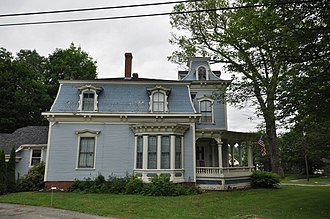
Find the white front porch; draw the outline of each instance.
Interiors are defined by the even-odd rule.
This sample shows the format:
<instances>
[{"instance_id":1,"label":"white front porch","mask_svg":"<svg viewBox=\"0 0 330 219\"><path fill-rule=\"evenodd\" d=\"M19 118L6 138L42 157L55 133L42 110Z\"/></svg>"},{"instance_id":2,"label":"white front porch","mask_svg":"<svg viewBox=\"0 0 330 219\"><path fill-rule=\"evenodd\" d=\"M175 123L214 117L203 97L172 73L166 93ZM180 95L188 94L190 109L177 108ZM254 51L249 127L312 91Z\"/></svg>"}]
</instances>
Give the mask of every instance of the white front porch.
<instances>
[{"instance_id":1,"label":"white front porch","mask_svg":"<svg viewBox=\"0 0 330 219\"><path fill-rule=\"evenodd\" d=\"M250 178L254 170L252 151L252 145L246 135L242 139L240 133L235 133L235 135L227 136L223 133L219 134L209 133L197 133L198 137L196 143L196 183L201 189L212 190L221 190L245 188L250 187ZM252 137L248 136L252 139L254 138L253 134Z\"/></svg>"}]
</instances>

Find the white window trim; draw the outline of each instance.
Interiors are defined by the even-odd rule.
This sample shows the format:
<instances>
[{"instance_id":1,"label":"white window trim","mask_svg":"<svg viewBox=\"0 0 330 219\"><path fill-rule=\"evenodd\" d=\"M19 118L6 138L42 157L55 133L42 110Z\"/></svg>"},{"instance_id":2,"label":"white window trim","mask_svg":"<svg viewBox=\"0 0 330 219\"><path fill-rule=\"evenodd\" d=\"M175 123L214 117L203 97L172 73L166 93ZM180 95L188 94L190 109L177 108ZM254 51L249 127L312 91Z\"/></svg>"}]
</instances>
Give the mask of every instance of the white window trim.
<instances>
[{"instance_id":1,"label":"white window trim","mask_svg":"<svg viewBox=\"0 0 330 219\"><path fill-rule=\"evenodd\" d=\"M149 112L161 113L165 113L169 112L168 107L168 97L171 91L171 89L168 89L161 86L156 86L153 88L149 88L147 89L149 96ZM153 111L153 95L158 92L162 93L164 96L164 111Z\"/></svg>"},{"instance_id":2,"label":"white window trim","mask_svg":"<svg viewBox=\"0 0 330 219\"><path fill-rule=\"evenodd\" d=\"M200 67L204 67L206 70L206 80L209 80L209 72L210 70L208 66L203 64L204 65L197 65L195 69L196 80L199 80L198 70Z\"/></svg>"},{"instance_id":3,"label":"white window trim","mask_svg":"<svg viewBox=\"0 0 330 219\"><path fill-rule=\"evenodd\" d=\"M77 151L76 156L76 170L95 170L96 168L96 156L97 146L98 136L100 133L100 131L99 130L95 130L86 129L82 130L76 130L75 133L78 137ZM95 138L94 147L94 161L93 168L89 168L79 167L79 160L80 142L82 137L93 137Z\"/></svg>"},{"instance_id":4,"label":"white window trim","mask_svg":"<svg viewBox=\"0 0 330 219\"><path fill-rule=\"evenodd\" d=\"M201 116L199 123L208 124L213 124L215 123L214 118L214 100L210 98L206 97L201 97L203 98L198 99L199 113L201 113L201 102L204 101L210 101L211 103L212 117L212 121L210 122L201 122L202 118Z\"/></svg>"},{"instance_id":5,"label":"white window trim","mask_svg":"<svg viewBox=\"0 0 330 219\"><path fill-rule=\"evenodd\" d=\"M84 111L83 108L83 99L84 93L93 93L94 95L94 106L92 111L86 111L87 112L94 112L98 111L98 94L104 90L102 88L98 88L91 85L85 85L83 86L78 88L80 92L79 99L79 104L78 111Z\"/></svg>"},{"instance_id":6,"label":"white window trim","mask_svg":"<svg viewBox=\"0 0 330 219\"><path fill-rule=\"evenodd\" d=\"M146 134L140 135L135 135L135 139L134 162L134 169L138 171L144 170L152 172L154 170L159 170L163 171L170 170L183 170L184 168L183 161L184 163L184 136L181 134L166 134L168 133L161 134L150 133ZM161 166L161 140L162 136L168 136L170 139L170 168L168 169L162 169ZM157 141L157 168L155 169L148 169L148 151L149 137L152 136L156 137ZM143 146L142 144L143 152L143 156L142 169L138 169L136 168L137 148L137 137L139 136L143 136ZM177 169L175 167L175 138L180 136L181 140L181 168Z\"/></svg>"},{"instance_id":7,"label":"white window trim","mask_svg":"<svg viewBox=\"0 0 330 219\"><path fill-rule=\"evenodd\" d=\"M32 161L33 150L41 150L40 161L41 163L43 160L43 152L44 154L43 150L44 152L43 148L30 148L30 156L29 163L29 167L33 167L35 165L31 165Z\"/></svg>"}]
</instances>

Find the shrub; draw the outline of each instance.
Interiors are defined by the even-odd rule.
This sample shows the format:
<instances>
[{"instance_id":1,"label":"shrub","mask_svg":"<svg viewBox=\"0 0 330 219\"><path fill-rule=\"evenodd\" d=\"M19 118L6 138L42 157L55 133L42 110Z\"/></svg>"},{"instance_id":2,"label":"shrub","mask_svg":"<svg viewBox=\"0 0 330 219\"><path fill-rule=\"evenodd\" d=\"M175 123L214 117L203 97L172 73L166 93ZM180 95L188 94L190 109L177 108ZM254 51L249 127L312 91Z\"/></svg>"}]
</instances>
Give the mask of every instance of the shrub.
<instances>
[{"instance_id":1,"label":"shrub","mask_svg":"<svg viewBox=\"0 0 330 219\"><path fill-rule=\"evenodd\" d=\"M30 169L27 174L21 177L19 184L19 190L22 191L36 191L40 190L44 188L44 177L45 165L42 161L41 163L37 164Z\"/></svg>"},{"instance_id":2,"label":"shrub","mask_svg":"<svg viewBox=\"0 0 330 219\"><path fill-rule=\"evenodd\" d=\"M131 176L129 179L128 183L126 185L125 193L128 194L140 194L142 193L144 189L144 185L143 181L136 176Z\"/></svg>"},{"instance_id":3,"label":"shrub","mask_svg":"<svg viewBox=\"0 0 330 219\"><path fill-rule=\"evenodd\" d=\"M175 184L171 182L169 177L165 176L156 176L151 179L151 183L143 183L143 181L136 176L120 178L114 176L110 176L107 182L101 174L93 180L89 178L82 180L75 180L67 190L69 192L75 192L98 193L127 194L140 194L154 196L170 196L185 195L198 194L199 192L198 187L192 186L188 186Z\"/></svg>"},{"instance_id":4,"label":"shrub","mask_svg":"<svg viewBox=\"0 0 330 219\"><path fill-rule=\"evenodd\" d=\"M280 181L280 176L277 174L271 172L263 171L257 171L253 173L251 177L251 186L255 188L276 188L278 185Z\"/></svg>"},{"instance_id":5,"label":"shrub","mask_svg":"<svg viewBox=\"0 0 330 219\"><path fill-rule=\"evenodd\" d=\"M126 187L128 181L128 177L121 178L114 176L110 176L108 180L106 186L106 190L107 188L108 193L119 194L121 193L125 193Z\"/></svg>"},{"instance_id":6,"label":"shrub","mask_svg":"<svg viewBox=\"0 0 330 219\"><path fill-rule=\"evenodd\" d=\"M151 178L151 183L145 185L145 187L143 193L144 195L157 196L174 196L178 195L176 185L172 182L170 181L170 177L161 175L160 176L156 176Z\"/></svg>"}]
</instances>

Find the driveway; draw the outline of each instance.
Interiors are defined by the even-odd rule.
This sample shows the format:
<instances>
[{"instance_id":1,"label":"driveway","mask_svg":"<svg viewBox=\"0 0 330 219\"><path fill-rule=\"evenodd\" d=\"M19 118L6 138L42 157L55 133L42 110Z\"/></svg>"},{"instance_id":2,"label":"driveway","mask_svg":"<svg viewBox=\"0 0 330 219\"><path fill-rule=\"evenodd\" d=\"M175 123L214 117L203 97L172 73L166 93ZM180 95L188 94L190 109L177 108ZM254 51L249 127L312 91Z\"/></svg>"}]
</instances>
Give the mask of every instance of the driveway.
<instances>
[{"instance_id":1,"label":"driveway","mask_svg":"<svg viewBox=\"0 0 330 219\"><path fill-rule=\"evenodd\" d=\"M108 217L103 217L92 215L66 210L51 208L47 207L33 206L16 204L12 204L0 203L0 218L3 219L59 219L112 219Z\"/></svg>"}]
</instances>

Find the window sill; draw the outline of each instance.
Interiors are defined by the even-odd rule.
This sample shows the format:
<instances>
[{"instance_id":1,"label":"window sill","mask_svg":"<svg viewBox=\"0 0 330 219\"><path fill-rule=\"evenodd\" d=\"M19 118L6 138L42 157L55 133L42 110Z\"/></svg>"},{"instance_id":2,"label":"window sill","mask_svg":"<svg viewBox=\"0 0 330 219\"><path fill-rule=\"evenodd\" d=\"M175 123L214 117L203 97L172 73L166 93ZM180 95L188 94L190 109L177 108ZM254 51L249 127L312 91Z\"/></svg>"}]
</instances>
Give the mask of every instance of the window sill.
<instances>
[{"instance_id":1,"label":"window sill","mask_svg":"<svg viewBox=\"0 0 330 219\"><path fill-rule=\"evenodd\" d=\"M93 171L96 169L94 168L75 168L76 171Z\"/></svg>"}]
</instances>

